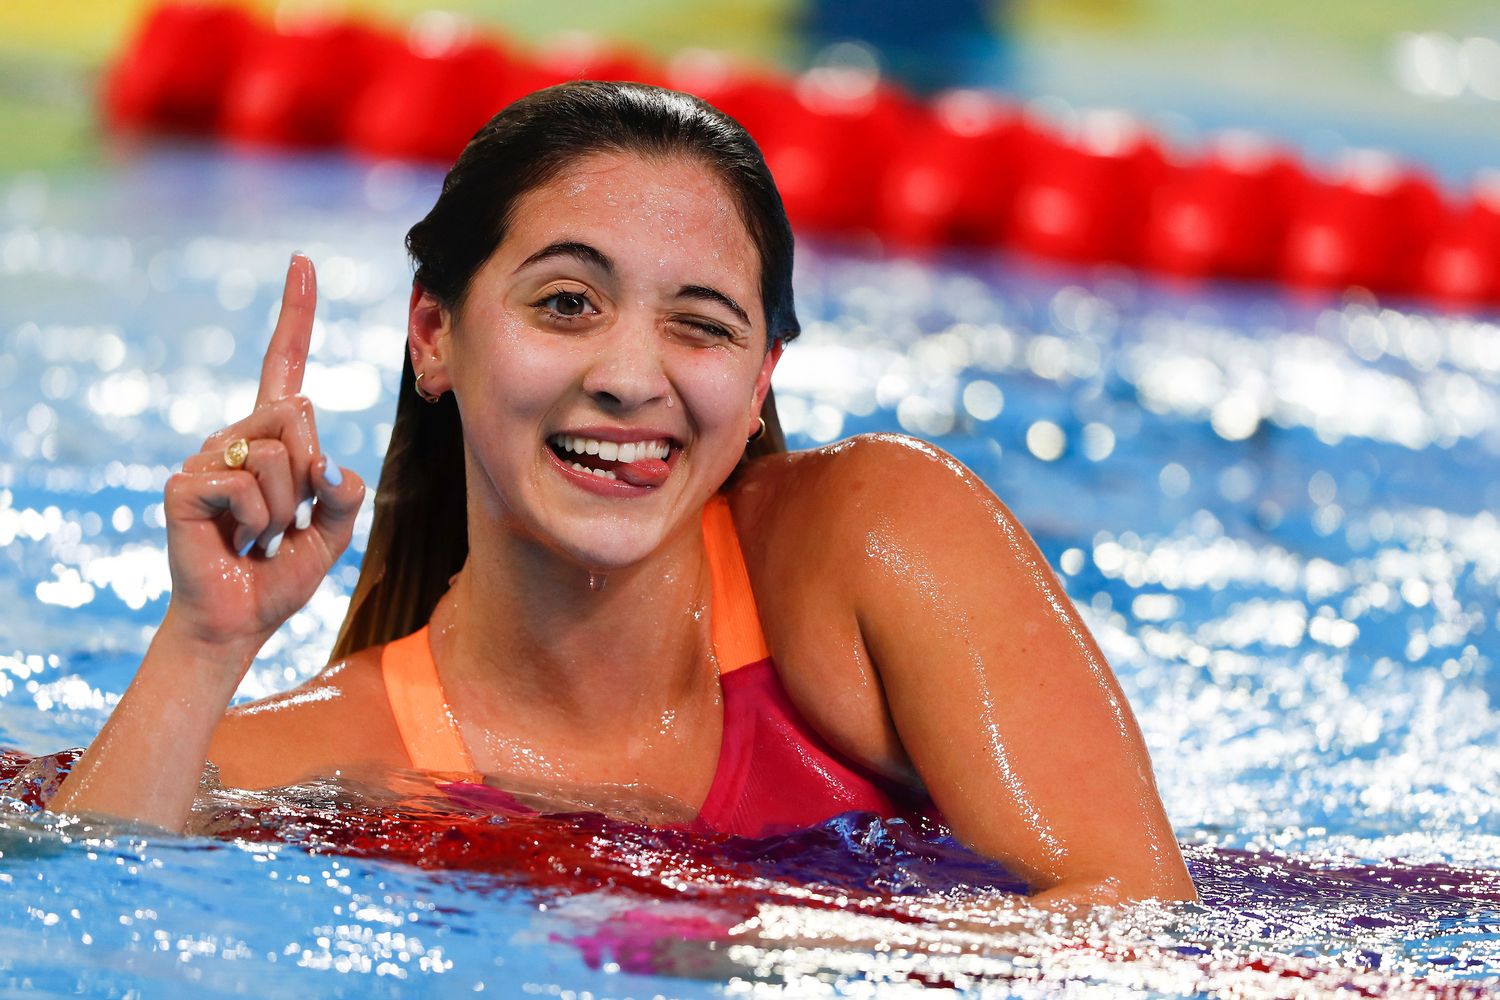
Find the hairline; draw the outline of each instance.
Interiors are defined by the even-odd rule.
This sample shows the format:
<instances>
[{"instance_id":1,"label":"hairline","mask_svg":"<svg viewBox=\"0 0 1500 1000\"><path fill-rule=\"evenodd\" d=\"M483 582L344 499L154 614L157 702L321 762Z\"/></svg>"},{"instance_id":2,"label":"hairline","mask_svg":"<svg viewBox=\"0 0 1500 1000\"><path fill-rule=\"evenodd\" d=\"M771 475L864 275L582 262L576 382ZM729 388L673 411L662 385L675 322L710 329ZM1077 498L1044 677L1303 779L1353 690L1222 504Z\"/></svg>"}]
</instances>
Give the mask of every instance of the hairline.
<instances>
[{"instance_id":1,"label":"hairline","mask_svg":"<svg viewBox=\"0 0 1500 1000\"><path fill-rule=\"evenodd\" d=\"M653 143L628 144L610 140L562 157L537 172L528 186L515 194L496 223L494 247L469 276L453 303L442 303L455 316L460 312L478 275L498 252L512 231L518 207L534 192L555 181L570 169L591 159L609 156L633 156L657 164L694 162L719 185L732 205L755 254L757 269L754 284L761 311L761 325L764 330L766 353L781 339L771 331L769 310L764 293L765 271L765 250L758 240L746 199L737 196L736 188L706 155L688 148L653 148Z\"/></svg>"}]
</instances>

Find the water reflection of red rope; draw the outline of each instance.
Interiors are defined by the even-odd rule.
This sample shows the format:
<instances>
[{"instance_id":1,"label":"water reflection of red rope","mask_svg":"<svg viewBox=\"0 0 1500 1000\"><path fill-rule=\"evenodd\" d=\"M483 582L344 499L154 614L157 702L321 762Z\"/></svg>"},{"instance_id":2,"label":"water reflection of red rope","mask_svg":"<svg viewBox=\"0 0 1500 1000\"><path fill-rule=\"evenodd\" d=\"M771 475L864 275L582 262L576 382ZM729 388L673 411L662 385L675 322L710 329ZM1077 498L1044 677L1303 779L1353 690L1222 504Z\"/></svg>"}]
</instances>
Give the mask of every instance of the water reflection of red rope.
<instances>
[{"instance_id":1,"label":"water reflection of red rope","mask_svg":"<svg viewBox=\"0 0 1500 1000\"><path fill-rule=\"evenodd\" d=\"M463 810L441 793L364 797L350 787L317 784L246 799L227 794L206 796L194 825L218 838L252 844L285 844L319 854L398 862L443 874L464 892L525 892L549 918L546 938L575 949L592 967L703 980L772 978L788 984L841 971L864 980L960 989L990 983L1090 982L1146 991L1225 993L1245 997L1329 995L1477 998L1490 994L1477 983L1437 982L1334 961L1283 954L1249 940L1226 946L1152 933L1110 933L1111 921L1083 920L1060 929L1034 913L966 907L965 893L1019 890L1003 871L942 839L942 831L855 815L782 837L752 840L621 822L596 814L547 815ZM1189 858L1207 903L1247 914L1316 898L1330 909L1344 902L1367 914L1358 928L1400 923L1433 903L1500 903L1500 880L1490 873L1441 865L1335 866L1242 851L1190 847ZM0 788L13 801L34 807L58 784L81 750L40 757L0 750Z\"/></svg>"}]
</instances>

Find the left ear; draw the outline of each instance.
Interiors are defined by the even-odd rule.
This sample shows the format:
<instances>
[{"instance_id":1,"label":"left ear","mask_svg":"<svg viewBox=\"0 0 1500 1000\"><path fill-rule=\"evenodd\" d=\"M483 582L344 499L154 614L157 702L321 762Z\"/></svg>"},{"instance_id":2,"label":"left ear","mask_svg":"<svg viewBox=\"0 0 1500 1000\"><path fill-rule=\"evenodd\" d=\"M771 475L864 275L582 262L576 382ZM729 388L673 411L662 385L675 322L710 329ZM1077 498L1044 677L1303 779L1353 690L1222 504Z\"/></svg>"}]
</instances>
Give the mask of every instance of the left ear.
<instances>
[{"instance_id":1,"label":"left ear","mask_svg":"<svg viewBox=\"0 0 1500 1000\"><path fill-rule=\"evenodd\" d=\"M747 431L747 437L756 431L763 404L771 386L772 373L785 348L785 341L777 340L768 350L756 379L753 392L749 427Z\"/></svg>"}]
</instances>

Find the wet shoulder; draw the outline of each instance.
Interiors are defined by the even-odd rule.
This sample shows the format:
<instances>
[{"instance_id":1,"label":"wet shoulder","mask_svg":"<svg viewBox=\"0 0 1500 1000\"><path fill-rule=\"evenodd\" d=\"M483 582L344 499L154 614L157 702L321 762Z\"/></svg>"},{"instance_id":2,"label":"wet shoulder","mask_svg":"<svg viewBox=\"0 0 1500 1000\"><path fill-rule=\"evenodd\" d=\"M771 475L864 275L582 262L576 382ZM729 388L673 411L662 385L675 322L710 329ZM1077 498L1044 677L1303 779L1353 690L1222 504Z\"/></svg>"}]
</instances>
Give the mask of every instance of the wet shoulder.
<instances>
[{"instance_id":1,"label":"wet shoulder","mask_svg":"<svg viewBox=\"0 0 1500 1000\"><path fill-rule=\"evenodd\" d=\"M225 785L248 788L274 787L333 773L408 767L409 763L389 706L381 670L382 645L357 652L332 664L298 687L231 709L215 731L209 752Z\"/></svg>"},{"instance_id":2,"label":"wet shoulder","mask_svg":"<svg viewBox=\"0 0 1500 1000\"><path fill-rule=\"evenodd\" d=\"M860 632L861 592L871 584L871 547L894 531L938 538L937 528L924 526L956 494L965 493L970 472L938 448L902 435L863 435L823 448L762 458L742 470L729 494L763 626L784 687L803 715L844 754L896 780L913 781L913 773L892 724L879 677Z\"/></svg>"},{"instance_id":3,"label":"wet shoulder","mask_svg":"<svg viewBox=\"0 0 1500 1000\"><path fill-rule=\"evenodd\" d=\"M975 474L946 452L930 443L904 435L881 433L856 436L821 448L759 458L742 470L730 492L731 503L748 551L753 544L772 544L780 539L822 540L819 550L840 545L862 547L867 532L884 522L899 521L905 529L921 534L926 527L938 534L941 510L972 502L974 492L988 492Z\"/></svg>"}]
</instances>

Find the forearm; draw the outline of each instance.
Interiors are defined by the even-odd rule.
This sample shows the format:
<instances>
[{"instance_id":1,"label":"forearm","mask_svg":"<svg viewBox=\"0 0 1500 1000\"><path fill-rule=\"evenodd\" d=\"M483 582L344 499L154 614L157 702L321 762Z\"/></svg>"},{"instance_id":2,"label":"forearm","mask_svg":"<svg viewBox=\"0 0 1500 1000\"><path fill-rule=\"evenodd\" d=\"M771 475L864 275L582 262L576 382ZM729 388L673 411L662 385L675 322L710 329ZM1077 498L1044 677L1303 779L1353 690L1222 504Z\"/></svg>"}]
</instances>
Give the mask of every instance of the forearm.
<instances>
[{"instance_id":1,"label":"forearm","mask_svg":"<svg viewBox=\"0 0 1500 1000\"><path fill-rule=\"evenodd\" d=\"M173 627L170 611L124 696L95 740L48 805L54 811L103 814L175 830L184 829L204 765L210 740L256 650L207 645Z\"/></svg>"}]
</instances>

